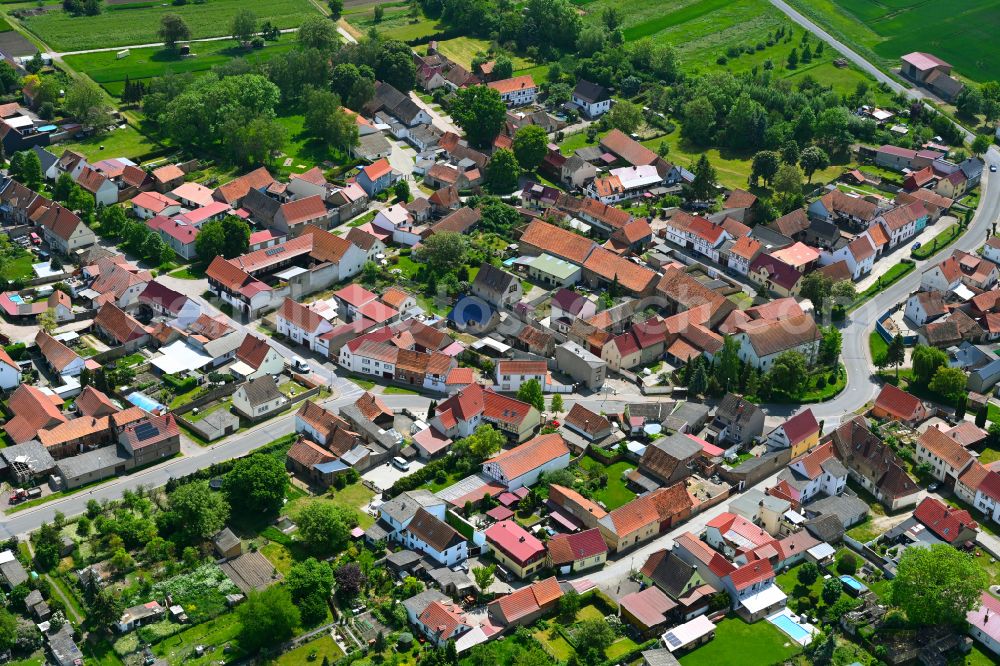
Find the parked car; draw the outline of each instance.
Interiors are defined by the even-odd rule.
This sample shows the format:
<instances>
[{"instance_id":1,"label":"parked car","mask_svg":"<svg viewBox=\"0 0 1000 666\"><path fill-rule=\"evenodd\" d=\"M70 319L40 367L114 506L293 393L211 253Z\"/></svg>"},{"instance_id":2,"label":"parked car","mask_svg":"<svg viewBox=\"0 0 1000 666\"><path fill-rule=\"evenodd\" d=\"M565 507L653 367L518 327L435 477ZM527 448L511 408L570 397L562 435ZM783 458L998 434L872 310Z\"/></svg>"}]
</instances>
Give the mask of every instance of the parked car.
<instances>
[{"instance_id":1,"label":"parked car","mask_svg":"<svg viewBox=\"0 0 1000 666\"><path fill-rule=\"evenodd\" d=\"M995 165L990 165L990 169L989 167L990 172L996 172L997 170L997 166Z\"/></svg>"},{"instance_id":2,"label":"parked car","mask_svg":"<svg viewBox=\"0 0 1000 666\"><path fill-rule=\"evenodd\" d=\"M911 246L911 250L916 250L920 248L921 247L921 243L920 242L916 242Z\"/></svg>"},{"instance_id":3,"label":"parked car","mask_svg":"<svg viewBox=\"0 0 1000 666\"><path fill-rule=\"evenodd\" d=\"M398 469L402 471L408 471L410 464L406 459L399 456L397 456L392 459L392 465Z\"/></svg>"}]
</instances>

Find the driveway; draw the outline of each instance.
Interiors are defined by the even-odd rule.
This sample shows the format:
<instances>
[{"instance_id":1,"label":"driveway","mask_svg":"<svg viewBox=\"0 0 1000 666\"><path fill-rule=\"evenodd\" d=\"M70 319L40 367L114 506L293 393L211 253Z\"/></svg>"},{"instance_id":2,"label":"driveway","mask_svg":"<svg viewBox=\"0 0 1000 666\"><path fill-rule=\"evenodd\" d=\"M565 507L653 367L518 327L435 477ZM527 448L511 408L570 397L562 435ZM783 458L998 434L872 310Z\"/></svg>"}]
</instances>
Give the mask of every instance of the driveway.
<instances>
[{"instance_id":1,"label":"driveway","mask_svg":"<svg viewBox=\"0 0 1000 666\"><path fill-rule=\"evenodd\" d=\"M369 470L362 475L362 479L371 483L381 490L385 490L391 487L395 482L404 477L416 472L425 466L425 463L417 461L410 461L409 468L406 472L398 469L390 463L385 463Z\"/></svg>"},{"instance_id":2,"label":"driveway","mask_svg":"<svg viewBox=\"0 0 1000 666\"><path fill-rule=\"evenodd\" d=\"M426 111L431 116L433 125L443 132L452 132L460 136L464 133L454 123L450 117L440 112L439 107L430 105L420 98L415 92L411 91L409 96L418 106Z\"/></svg>"}]
</instances>

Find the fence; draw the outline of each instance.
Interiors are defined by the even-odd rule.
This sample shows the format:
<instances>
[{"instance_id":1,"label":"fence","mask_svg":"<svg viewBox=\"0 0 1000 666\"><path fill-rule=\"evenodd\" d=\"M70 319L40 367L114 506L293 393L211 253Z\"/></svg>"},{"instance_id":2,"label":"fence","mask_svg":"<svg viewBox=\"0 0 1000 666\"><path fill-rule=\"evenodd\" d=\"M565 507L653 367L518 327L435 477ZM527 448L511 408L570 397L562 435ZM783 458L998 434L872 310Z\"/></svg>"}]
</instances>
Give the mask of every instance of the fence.
<instances>
[{"instance_id":1,"label":"fence","mask_svg":"<svg viewBox=\"0 0 1000 666\"><path fill-rule=\"evenodd\" d=\"M866 561L877 567L884 575L887 579L891 579L895 577L895 568L889 565L883 557L871 548L850 536L845 534L843 538L846 545L852 550L858 553Z\"/></svg>"},{"instance_id":2,"label":"fence","mask_svg":"<svg viewBox=\"0 0 1000 666\"><path fill-rule=\"evenodd\" d=\"M886 343L891 343L894 337L885 326L883 322L891 317L895 310L888 310L879 317L876 324L876 330ZM908 336L903 336L903 343L907 346L917 345L918 339L916 335L910 335Z\"/></svg>"}]
</instances>

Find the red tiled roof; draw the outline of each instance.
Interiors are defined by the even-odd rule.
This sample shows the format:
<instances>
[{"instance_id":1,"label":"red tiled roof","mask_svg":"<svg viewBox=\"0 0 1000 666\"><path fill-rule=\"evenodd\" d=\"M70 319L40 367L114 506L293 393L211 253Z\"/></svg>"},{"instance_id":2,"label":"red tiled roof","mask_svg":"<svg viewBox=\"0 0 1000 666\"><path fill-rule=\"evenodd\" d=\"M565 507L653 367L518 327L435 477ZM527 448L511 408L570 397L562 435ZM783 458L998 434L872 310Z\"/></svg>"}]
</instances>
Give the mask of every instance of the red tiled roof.
<instances>
[{"instance_id":1,"label":"red tiled roof","mask_svg":"<svg viewBox=\"0 0 1000 666\"><path fill-rule=\"evenodd\" d=\"M520 240L522 244L530 244L544 252L582 266L596 245L593 241L574 233L539 220L533 220L522 235Z\"/></svg>"},{"instance_id":2,"label":"red tiled roof","mask_svg":"<svg viewBox=\"0 0 1000 666\"><path fill-rule=\"evenodd\" d=\"M505 520L494 524L485 530L486 539L494 548L498 548L509 557L522 565L528 564L532 559L545 552L545 545L521 526L510 520Z\"/></svg>"},{"instance_id":3,"label":"red tiled roof","mask_svg":"<svg viewBox=\"0 0 1000 666\"><path fill-rule=\"evenodd\" d=\"M509 482L541 466L558 458L569 454L569 450L562 437L557 432L536 437L512 449L503 452L484 462L484 465L494 463L499 467L505 479Z\"/></svg>"},{"instance_id":4,"label":"red tiled roof","mask_svg":"<svg viewBox=\"0 0 1000 666\"><path fill-rule=\"evenodd\" d=\"M964 529L976 530L979 526L967 510L953 508L932 497L926 497L914 511L913 516L926 526L940 538L949 543L954 543Z\"/></svg>"},{"instance_id":5,"label":"red tiled roof","mask_svg":"<svg viewBox=\"0 0 1000 666\"><path fill-rule=\"evenodd\" d=\"M534 88L536 87L531 75L523 75L502 80L491 82L486 85L491 88L502 94L514 92L518 90Z\"/></svg>"},{"instance_id":6,"label":"red tiled roof","mask_svg":"<svg viewBox=\"0 0 1000 666\"><path fill-rule=\"evenodd\" d=\"M148 334L146 328L139 322L112 303L105 303L94 318L93 323L115 339L120 344L124 344Z\"/></svg>"},{"instance_id":7,"label":"red tiled roof","mask_svg":"<svg viewBox=\"0 0 1000 666\"><path fill-rule=\"evenodd\" d=\"M923 448L939 458L948 466L960 473L969 463L973 459L973 455L960 444L937 428L930 427L917 439L917 446Z\"/></svg>"},{"instance_id":8,"label":"red tiled roof","mask_svg":"<svg viewBox=\"0 0 1000 666\"><path fill-rule=\"evenodd\" d=\"M774 573L773 568L769 560L765 559L751 562L738 568L729 575L736 590L743 590L752 585L769 579L774 577Z\"/></svg>"},{"instance_id":9,"label":"red tiled roof","mask_svg":"<svg viewBox=\"0 0 1000 666\"><path fill-rule=\"evenodd\" d=\"M594 557L608 552L608 547L598 528L594 528L571 534L557 534L548 541L548 553L553 565L558 566Z\"/></svg>"},{"instance_id":10,"label":"red tiled roof","mask_svg":"<svg viewBox=\"0 0 1000 666\"><path fill-rule=\"evenodd\" d=\"M912 420L917 416L922 402L916 397L890 384L885 384L874 402L875 407L884 411L891 415L903 420Z\"/></svg>"},{"instance_id":11,"label":"red tiled roof","mask_svg":"<svg viewBox=\"0 0 1000 666\"><path fill-rule=\"evenodd\" d=\"M810 408L807 408L787 420L782 425L783 429L786 435L793 446L802 441L811 435L819 432L819 424Z\"/></svg>"}]
</instances>

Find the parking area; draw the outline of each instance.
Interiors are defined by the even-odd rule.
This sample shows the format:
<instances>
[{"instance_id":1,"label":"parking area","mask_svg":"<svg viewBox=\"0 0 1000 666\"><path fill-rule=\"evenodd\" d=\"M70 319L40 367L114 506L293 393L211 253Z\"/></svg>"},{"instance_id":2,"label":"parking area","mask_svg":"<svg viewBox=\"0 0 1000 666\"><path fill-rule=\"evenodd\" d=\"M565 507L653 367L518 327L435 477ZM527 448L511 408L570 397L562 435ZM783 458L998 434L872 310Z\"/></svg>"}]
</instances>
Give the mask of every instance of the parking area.
<instances>
[{"instance_id":1,"label":"parking area","mask_svg":"<svg viewBox=\"0 0 1000 666\"><path fill-rule=\"evenodd\" d=\"M425 463L419 461L411 460L409 463L409 469L405 471L400 470L388 462L377 467L371 469L362 475L362 479L372 484L381 491L388 489L398 480L415 472L425 466Z\"/></svg>"}]
</instances>

